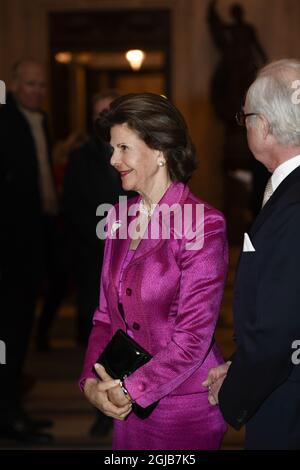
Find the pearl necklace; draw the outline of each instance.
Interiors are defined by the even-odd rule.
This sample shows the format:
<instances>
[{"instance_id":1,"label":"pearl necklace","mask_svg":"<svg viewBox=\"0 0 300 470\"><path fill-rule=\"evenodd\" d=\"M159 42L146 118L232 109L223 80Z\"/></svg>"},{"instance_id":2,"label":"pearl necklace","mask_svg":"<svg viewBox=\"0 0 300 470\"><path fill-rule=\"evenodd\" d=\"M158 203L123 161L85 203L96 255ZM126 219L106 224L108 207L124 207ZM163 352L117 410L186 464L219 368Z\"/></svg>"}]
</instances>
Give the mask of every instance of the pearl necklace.
<instances>
[{"instance_id":1,"label":"pearl necklace","mask_svg":"<svg viewBox=\"0 0 300 470\"><path fill-rule=\"evenodd\" d=\"M146 217L151 217L157 205L158 204L151 204L151 208L149 209L147 208L144 200L142 199L141 198L140 205L140 212L146 215L148 216Z\"/></svg>"}]
</instances>

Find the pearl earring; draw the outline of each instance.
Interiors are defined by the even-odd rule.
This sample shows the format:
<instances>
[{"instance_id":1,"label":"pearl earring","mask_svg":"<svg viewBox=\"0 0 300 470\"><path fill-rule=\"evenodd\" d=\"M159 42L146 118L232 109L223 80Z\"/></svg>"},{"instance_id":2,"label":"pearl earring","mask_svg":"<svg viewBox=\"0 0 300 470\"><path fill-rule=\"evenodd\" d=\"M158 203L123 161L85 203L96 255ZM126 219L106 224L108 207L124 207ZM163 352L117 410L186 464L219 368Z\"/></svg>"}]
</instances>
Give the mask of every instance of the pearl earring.
<instances>
[{"instance_id":1,"label":"pearl earring","mask_svg":"<svg viewBox=\"0 0 300 470\"><path fill-rule=\"evenodd\" d=\"M165 165L165 161L159 161L158 165L161 167L164 167Z\"/></svg>"}]
</instances>

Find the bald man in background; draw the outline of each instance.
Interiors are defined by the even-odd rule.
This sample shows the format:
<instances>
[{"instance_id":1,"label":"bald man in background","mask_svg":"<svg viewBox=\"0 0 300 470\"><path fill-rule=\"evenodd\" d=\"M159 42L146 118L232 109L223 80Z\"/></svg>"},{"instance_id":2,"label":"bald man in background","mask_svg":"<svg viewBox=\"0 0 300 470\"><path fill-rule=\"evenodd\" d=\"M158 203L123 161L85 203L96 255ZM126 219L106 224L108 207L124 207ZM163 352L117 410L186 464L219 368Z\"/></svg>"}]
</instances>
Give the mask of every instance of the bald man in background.
<instances>
[{"instance_id":1,"label":"bald man in background","mask_svg":"<svg viewBox=\"0 0 300 470\"><path fill-rule=\"evenodd\" d=\"M0 107L0 209L1 213L0 250L1 254L0 263L0 339L6 343L7 358L6 365L0 367L0 438L11 438L27 443L46 443L51 441L52 435L40 432L41 428L49 426L51 422L32 420L24 411L22 401L22 372L33 323L39 285L45 264L45 248L46 238L51 239L58 206L50 156L50 143L46 115L41 110L45 96L46 87L45 74L42 66L34 60L22 60L13 67L13 80L11 90L7 98L7 104Z\"/></svg>"}]
</instances>

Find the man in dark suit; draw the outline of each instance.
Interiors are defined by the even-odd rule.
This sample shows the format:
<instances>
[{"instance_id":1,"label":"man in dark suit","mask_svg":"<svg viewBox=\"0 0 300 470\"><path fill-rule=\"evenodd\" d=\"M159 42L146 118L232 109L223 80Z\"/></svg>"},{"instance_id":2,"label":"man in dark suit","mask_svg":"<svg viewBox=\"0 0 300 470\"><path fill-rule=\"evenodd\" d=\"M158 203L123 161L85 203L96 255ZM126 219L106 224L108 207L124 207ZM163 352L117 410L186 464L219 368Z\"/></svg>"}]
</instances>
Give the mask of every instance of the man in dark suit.
<instances>
[{"instance_id":1,"label":"man in dark suit","mask_svg":"<svg viewBox=\"0 0 300 470\"><path fill-rule=\"evenodd\" d=\"M246 424L246 449L300 449L300 367L294 359L294 348L300 338L300 267L300 106L296 88L300 78L300 61L283 60L270 64L261 70L257 78L248 91L243 112L239 116L239 122L246 125L249 146L256 159L264 164L272 174L266 188L263 207L248 234L245 234L244 245L237 270L234 294L234 324L236 339L236 350L229 362L211 370L204 384L209 387L209 399L212 404L218 403L225 419L236 429Z\"/></svg>"},{"instance_id":2,"label":"man in dark suit","mask_svg":"<svg viewBox=\"0 0 300 470\"><path fill-rule=\"evenodd\" d=\"M22 401L22 371L31 333L42 265L44 218L52 218L57 212L57 203L51 167L46 116L40 111L45 94L45 76L41 65L31 60L23 60L16 64L13 70L12 92L8 96L7 103L0 108L0 211L1 215L0 246L1 253L0 262L0 338L6 343L7 357L6 365L0 367L0 437L16 439L31 443L49 442L52 436L38 432L40 428L51 423L44 421L34 421L24 413Z\"/></svg>"}]
</instances>

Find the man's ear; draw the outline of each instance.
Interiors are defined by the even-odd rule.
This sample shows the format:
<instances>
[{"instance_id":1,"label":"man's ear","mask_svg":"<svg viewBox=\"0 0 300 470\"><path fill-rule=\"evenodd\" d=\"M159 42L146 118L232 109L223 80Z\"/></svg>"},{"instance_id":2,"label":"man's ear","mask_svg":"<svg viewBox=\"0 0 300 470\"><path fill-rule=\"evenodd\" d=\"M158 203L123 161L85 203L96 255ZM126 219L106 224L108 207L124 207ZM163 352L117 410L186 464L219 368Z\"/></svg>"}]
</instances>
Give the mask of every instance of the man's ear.
<instances>
[{"instance_id":1,"label":"man's ear","mask_svg":"<svg viewBox=\"0 0 300 470\"><path fill-rule=\"evenodd\" d=\"M269 122L268 121L265 116L261 115L260 116L260 121L259 125L261 126L262 135L264 139L264 140L271 134L272 134L271 130L271 126Z\"/></svg>"}]
</instances>

